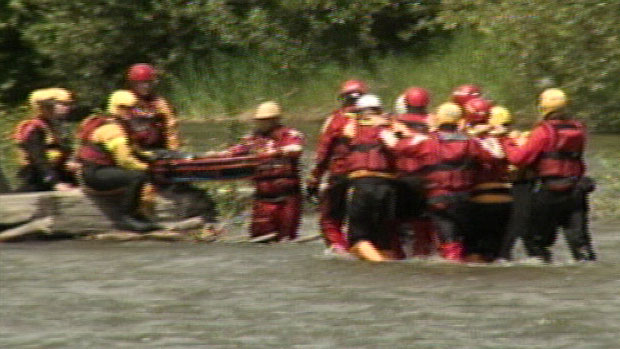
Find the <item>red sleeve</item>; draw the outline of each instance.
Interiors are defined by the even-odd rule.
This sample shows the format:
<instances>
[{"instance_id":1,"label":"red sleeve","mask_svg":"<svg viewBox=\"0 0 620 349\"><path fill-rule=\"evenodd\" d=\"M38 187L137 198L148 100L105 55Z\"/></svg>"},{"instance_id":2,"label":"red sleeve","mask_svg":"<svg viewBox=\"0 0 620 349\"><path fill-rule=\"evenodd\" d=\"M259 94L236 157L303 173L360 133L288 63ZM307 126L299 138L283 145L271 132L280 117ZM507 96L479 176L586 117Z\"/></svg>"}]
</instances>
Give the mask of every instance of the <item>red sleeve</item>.
<instances>
[{"instance_id":1,"label":"red sleeve","mask_svg":"<svg viewBox=\"0 0 620 349\"><path fill-rule=\"evenodd\" d=\"M549 142L549 137L548 133L543 126L539 126L533 130L529 138L525 144L521 146L516 145L512 140L506 139L503 140L503 144L506 155L510 163L520 167L523 166L528 166L534 163L542 152L545 150Z\"/></svg>"},{"instance_id":2,"label":"red sleeve","mask_svg":"<svg viewBox=\"0 0 620 349\"><path fill-rule=\"evenodd\" d=\"M319 138L316 151L315 163L315 167L312 171L312 176L320 179L327 170L334 142L341 134L342 128L343 126L336 114L332 114L325 122L322 128L322 131Z\"/></svg>"},{"instance_id":3,"label":"red sleeve","mask_svg":"<svg viewBox=\"0 0 620 349\"><path fill-rule=\"evenodd\" d=\"M424 147L428 147L428 145L430 138L424 135L415 134L414 136L401 139L397 142L395 146L390 149L399 156L409 156L413 157L417 156L421 152Z\"/></svg>"}]
</instances>

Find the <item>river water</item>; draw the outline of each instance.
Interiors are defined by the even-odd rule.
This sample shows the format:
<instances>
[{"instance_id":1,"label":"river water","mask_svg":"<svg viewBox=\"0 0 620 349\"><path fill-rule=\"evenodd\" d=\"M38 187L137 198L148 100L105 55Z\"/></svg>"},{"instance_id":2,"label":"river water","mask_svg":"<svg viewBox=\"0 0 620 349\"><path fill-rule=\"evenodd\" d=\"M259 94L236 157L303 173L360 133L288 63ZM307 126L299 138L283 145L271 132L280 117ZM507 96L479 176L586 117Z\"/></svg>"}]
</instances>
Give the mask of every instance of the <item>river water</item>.
<instances>
[{"instance_id":1,"label":"river water","mask_svg":"<svg viewBox=\"0 0 620 349\"><path fill-rule=\"evenodd\" d=\"M191 243L70 241L0 244L0 348L546 348L620 348L620 217L609 217L593 222L594 239L600 261L596 263L571 263L563 240L556 245L557 263L544 266L521 261L508 265L454 265L435 260L376 264L326 256L320 242L261 245L242 243L195 244ZM305 218L304 232L316 232L316 216L311 214Z\"/></svg>"}]
</instances>

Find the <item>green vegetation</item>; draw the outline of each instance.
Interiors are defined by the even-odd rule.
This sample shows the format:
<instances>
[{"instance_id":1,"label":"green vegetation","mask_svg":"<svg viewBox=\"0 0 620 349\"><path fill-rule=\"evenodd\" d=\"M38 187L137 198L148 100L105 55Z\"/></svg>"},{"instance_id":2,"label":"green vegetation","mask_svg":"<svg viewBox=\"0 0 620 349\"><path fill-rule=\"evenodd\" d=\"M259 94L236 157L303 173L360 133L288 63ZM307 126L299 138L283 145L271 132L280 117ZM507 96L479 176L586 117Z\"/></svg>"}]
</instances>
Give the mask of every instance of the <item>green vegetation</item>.
<instances>
[{"instance_id":1,"label":"green vegetation","mask_svg":"<svg viewBox=\"0 0 620 349\"><path fill-rule=\"evenodd\" d=\"M528 81L535 82L541 87L552 85L565 89L573 100L573 106L579 117L589 120L590 126L603 130L620 130L620 78L620 33L618 27L620 20L620 1L573 0L567 1L527 0L498 1L462 0L443 0L440 20L447 29L469 26L476 28L503 49L503 53L513 55L518 62L513 70Z\"/></svg>"},{"instance_id":2,"label":"green vegetation","mask_svg":"<svg viewBox=\"0 0 620 349\"><path fill-rule=\"evenodd\" d=\"M373 58L368 62L343 66L333 62L328 62L303 74L290 75L281 73L280 68L271 66L260 57L219 57L216 66L201 64L195 59L180 66L178 75L174 75L167 87L168 95L186 119L197 120L218 119L246 113L262 101L273 99L280 100L291 117L305 119L320 119L329 113L337 103L336 97L339 84L346 79L361 78L368 82L373 92L381 96L388 108L405 88L413 85L424 86L433 93L433 105L437 105L449 98L449 94L454 86L475 81L483 86L486 94L499 103L507 106L516 113L522 124L529 124L535 112L534 108L537 91L517 74L509 73L516 63L513 57L501 55L501 50L489 43L482 35L467 31L444 38L439 38L426 48L424 56L412 53L392 54Z\"/></svg>"}]
</instances>

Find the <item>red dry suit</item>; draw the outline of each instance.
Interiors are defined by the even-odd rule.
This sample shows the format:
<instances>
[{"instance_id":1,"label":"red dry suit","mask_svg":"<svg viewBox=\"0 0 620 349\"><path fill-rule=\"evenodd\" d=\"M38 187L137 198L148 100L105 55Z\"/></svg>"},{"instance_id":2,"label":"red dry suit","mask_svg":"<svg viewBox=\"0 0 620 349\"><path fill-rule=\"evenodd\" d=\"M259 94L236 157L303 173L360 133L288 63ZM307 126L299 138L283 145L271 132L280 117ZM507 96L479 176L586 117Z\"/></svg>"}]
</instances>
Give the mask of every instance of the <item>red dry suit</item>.
<instances>
[{"instance_id":1,"label":"red dry suit","mask_svg":"<svg viewBox=\"0 0 620 349\"><path fill-rule=\"evenodd\" d=\"M586 140L586 130L583 124L575 120L561 120L553 119L543 121L532 131L527 143L520 147L508 139L503 142L510 162L517 166L529 167L533 169L538 177L562 177L566 178L583 176L586 168L582 158Z\"/></svg>"},{"instance_id":2,"label":"red dry suit","mask_svg":"<svg viewBox=\"0 0 620 349\"><path fill-rule=\"evenodd\" d=\"M342 230L344 218L344 203L346 199L346 191L347 157L349 153L348 139L342 133L344 127L350 119L355 117L352 107L347 106L335 110L323 125L317 146L315 162L315 166L310 175L318 184L326 171L329 175L327 189L320 197L319 209L320 213L319 223L321 231L327 245L345 249L349 248L346 237Z\"/></svg>"},{"instance_id":3,"label":"red dry suit","mask_svg":"<svg viewBox=\"0 0 620 349\"><path fill-rule=\"evenodd\" d=\"M250 154L265 154L268 158L258 169L254 178L255 196L250 233L252 237L256 237L273 233L277 233L277 240L296 238L301 216L301 184L299 170L299 160L304 146L304 137L302 133L294 129L283 126L279 126L265 133L253 133L244 137L240 143L229 148L227 152L232 156L238 156Z\"/></svg>"},{"instance_id":4,"label":"red dry suit","mask_svg":"<svg viewBox=\"0 0 620 349\"><path fill-rule=\"evenodd\" d=\"M415 256L429 256L433 251L436 239L436 235L434 227L430 219L426 213L427 207L423 177L420 171L426 164L418 159L406 156L397 156L395 160L396 162L396 169L400 185L398 193L398 208L400 220L402 224L409 225L413 229L414 235L414 239L412 247L412 254ZM429 130L427 113L406 113L397 116L397 123L407 127L411 131L420 134L428 134Z\"/></svg>"},{"instance_id":5,"label":"red dry suit","mask_svg":"<svg viewBox=\"0 0 620 349\"><path fill-rule=\"evenodd\" d=\"M492 155L485 151L478 142L459 132L444 128L426 135L417 134L412 137L400 140L392 149L399 156L413 157L425 165L420 170L427 183L428 197L434 223L439 231L442 245L442 253L444 257L453 260L460 260L464 252L462 241L468 230L469 224L467 214L468 208L466 199L475 182L475 177L478 171L480 164L491 159Z\"/></svg>"}]
</instances>

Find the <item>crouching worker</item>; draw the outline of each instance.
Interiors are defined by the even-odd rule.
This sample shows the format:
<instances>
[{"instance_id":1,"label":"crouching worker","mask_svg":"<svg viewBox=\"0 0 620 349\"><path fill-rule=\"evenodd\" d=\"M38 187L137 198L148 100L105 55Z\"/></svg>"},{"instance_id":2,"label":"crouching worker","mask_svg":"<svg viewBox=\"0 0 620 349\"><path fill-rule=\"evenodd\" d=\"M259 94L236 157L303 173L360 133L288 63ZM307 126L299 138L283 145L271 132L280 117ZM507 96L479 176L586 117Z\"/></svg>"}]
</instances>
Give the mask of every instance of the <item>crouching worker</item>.
<instances>
[{"instance_id":1,"label":"crouching worker","mask_svg":"<svg viewBox=\"0 0 620 349\"><path fill-rule=\"evenodd\" d=\"M117 90L110 96L108 106L108 114L93 116L83 121L77 134L80 144L76 154L78 160L82 165L82 176L85 186L96 191L106 191L122 189L122 197L119 203L121 214L118 224L118 228L136 231L148 231L158 229L157 225L142 215L138 213L142 192L148 180L148 163L138 157L130 142L132 138L126 125L137 102L135 95L131 91Z\"/></svg>"},{"instance_id":2,"label":"crouching worker","mask_svg":"<svg viewBox=\"0 0 620 349\"><path fill-rule=\"evenodd\" d=\"M351 253L362 259L376 262L380 262L392 259L402 258L395 227L396 191L394 180L394 161L381 142L379 135L381 131L390 127L389 120L384 112L379 98L374 95L368 94L359 98L356 105L359 114L355 119L351 119L343 129L343 135L349 138L348 170L349 186L347 207L348 229L348 238Z\"/></svg>"},{"instance_id":3,"label":"crouching worker","mask_svg":"<svg viewBox=\"0 0 620 349\"><path fill-rule=\"evenodd\" d=\"M73 100L72 95L69 91L61 88L47 88L33 91L30 96L29 103L33 113L33 117L18 124L12 137L19 147L19 161L21 165L18 175L23 182L17 190L23 192L57 190L67 190L73 188L76 184L75 177L70 169L71 141L65 129L64 119L70 111Z\"/></svg>"},{"instance_id":4,"label":"crouching worker","mask_svg":"<svg viewBox=\"0 0 620 349\"><path fill-rule=\"evenodd\" d=\"M302 133L294 129L282 125L281 120L282 113L280 105L272 101L259 104L253 117L255 128L252 133L242 138L241 142L218 154L218 156L235 156L254 155L263 156L265 160L257 169L253 180L255 187L255 197L250 228L250 235L253 242L264 242L281 241L285 239L292 240L296 238L301 219L302 199L299 165L304 143L304 137Z\"/></svg>"},{"instance_id":5,"label":"crouching worker","mask_svg":"<svg viewBox=\"0 0 620 349\"><path fill-rule=\"evenodd\" d=\"M421 171L427 184L429 209L433 222L437 228L440 242L440 254L446 259L452 261L462 261L464 254L464 246L463 241L470 228L468 195L474 184L477 169L481 163L491 158L491 154L482 149L478 143L464 134L458 131L458 124L462 113L458 105L451 103L444 103L439 108L435 117L438 130L427 135L417 133L401 139L394 132L387 130L381 132L381 138L385 145L399 157L407 157L425 164Z\"/></svg>"}]
</instances>

